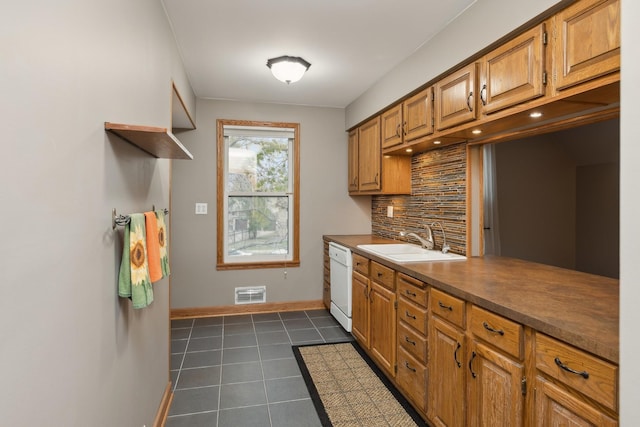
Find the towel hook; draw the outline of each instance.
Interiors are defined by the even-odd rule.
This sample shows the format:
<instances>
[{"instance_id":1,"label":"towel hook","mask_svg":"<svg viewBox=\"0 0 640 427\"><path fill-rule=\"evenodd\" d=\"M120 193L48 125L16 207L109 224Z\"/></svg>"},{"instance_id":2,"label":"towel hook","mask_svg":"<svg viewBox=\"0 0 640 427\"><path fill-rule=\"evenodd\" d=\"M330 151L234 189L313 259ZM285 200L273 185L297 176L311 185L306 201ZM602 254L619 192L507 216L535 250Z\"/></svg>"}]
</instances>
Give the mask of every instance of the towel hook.
<instances>
[{"instance_id":1,"label":"towel hook","mask_svg":"<svg viewBox=\"0 0 640 427\"><path fill-rule=\"evenodd\" d=\"M112 229L114 229L115 231L116 226L123 226L129 223L131 218L127 215L117 215L116 210L114 207L112 210Z\"/></svg>"},{"instance_id":2,"label":"towel hook","mask_svg":"<svg viewBox=\"0 0 640 427\"><path fill-rule=\"evenodd\" d=\"M112 211L112 229L114 229L114 231L117 226L124 226L127 224L129 224L131 219L129 215L121 215L123 214L118 215L115 208L113 208ZM169 213L169 210L166 208L160 210L166 215L170 214ZM155 211L155 205L153 205L153 211Z\"/></svg>"}]
</instances>

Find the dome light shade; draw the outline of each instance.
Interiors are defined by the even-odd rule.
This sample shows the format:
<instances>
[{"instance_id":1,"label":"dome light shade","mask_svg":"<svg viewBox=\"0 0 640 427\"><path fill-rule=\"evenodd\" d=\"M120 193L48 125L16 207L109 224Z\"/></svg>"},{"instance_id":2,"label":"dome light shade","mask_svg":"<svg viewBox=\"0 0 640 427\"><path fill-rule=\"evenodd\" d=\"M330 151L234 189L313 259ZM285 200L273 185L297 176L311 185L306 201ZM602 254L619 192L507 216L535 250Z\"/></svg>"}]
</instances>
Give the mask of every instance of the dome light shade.
<instances>
[{"instance_id":1,"label":"dome light shade","mask_svg":"<svg viewBox=\"0 0 640 427\"><path fill-rule=\"evenodd\" d=\"M304 74L309 68L311 64L300 57L283 56L276 58L268 59L267 65L271 70L272 74L279 80L288 84L300 80Z\"/></svg>"}]
</instances>

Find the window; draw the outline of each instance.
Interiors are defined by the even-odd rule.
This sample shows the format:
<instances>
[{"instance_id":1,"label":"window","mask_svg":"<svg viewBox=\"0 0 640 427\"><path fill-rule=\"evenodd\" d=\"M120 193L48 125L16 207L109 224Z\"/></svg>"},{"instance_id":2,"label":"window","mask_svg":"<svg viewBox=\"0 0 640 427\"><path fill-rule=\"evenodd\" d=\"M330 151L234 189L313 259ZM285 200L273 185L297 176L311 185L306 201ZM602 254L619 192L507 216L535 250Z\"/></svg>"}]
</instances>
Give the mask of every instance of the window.
<instances>
[{"instance_id":1,"label":"window","mask_svg":"<svg viewBox=\"0 0 640 427\"><path fill-rule=\"evenodd\" d=\"M226 269L281 267L299 265L299 124L244 121L234 120L217 120L217 180L217 269Z\"/></svg>"}]
</instances>

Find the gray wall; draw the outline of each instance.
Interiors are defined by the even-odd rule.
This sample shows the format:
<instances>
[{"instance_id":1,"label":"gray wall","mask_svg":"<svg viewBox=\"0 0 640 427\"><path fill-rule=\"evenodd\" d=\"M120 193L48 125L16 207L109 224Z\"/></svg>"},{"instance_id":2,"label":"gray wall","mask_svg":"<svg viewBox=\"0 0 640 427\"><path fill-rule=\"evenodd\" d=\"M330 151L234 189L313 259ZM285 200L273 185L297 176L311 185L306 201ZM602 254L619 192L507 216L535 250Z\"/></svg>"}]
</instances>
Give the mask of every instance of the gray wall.
<instances>
[{"instance_id":1,"label":"gray wall","mask_svg":"<svg viewBox=\"0 0 640 427\"><path fill-rule=\"evenodd\" d=\"M172 208L173 234L173 255L171 308L205 307L232 305L234 301L234 286L267 285L267 302L278 302L318 300L322 298L322 279L323 234L367 234L371 232L370 197L349 198L347 191L347 135L344 130L344 109L318 108L269 104L255 104L199 99L197 105L197 129L180 134L181 139L194 155L194 161L174 164ZM294 122L300 123L300 178L301 182L300 219L300 267L284 269L269 269L216 271L216 119ZM195 202L208 202L208 215L195 215Z\"/></svg>"},{"instance_id":2,"label":"gray wall","mask_svg":"<svg viewBox=\"0 0 640 427\"><path fill-rule=\"evenodd\" d=\"M133 311L130 301L117 298L117 275L122 249L122 229L111 229L111 209L116 208L119 213L139 212L169 205L170 160L157 160L104 131L104 121L170 127L171 87L172 77L188 99L193 99L161 3L155 0L39 1L5 3L1 16L0 79L3 136L0 175L0 219L3 229L0 241L0 330L3 385L0 394L0 426L151 426L169 378L169 284L166 278L155 285L155 301L149 308Z\"/></svg>"},{"instance_id":3,"label":"gray wall","mask_svg":"<svg viewBox=\"0 0 640 427\"><path fill-rule=\"evenodd\" d=\"M575 202L576 194L575 165L558 147L545 137L528 139L524 141L511 141L497 145L495 150L499 232L501 255L514 257L569 268L575 266Z\"/></svg>"},{"instance_id":4,"label":"gray wall","mask_svg":"<svg viewBox=\"0 0 640 427\"><path fill-rule=\"evenodd\" d=\"M618 277L618 206L619 120L610 120L559 132L496 144L495 149L499 231L501 255L515 257L611 277Z\"/></svg>"}]
</instances>

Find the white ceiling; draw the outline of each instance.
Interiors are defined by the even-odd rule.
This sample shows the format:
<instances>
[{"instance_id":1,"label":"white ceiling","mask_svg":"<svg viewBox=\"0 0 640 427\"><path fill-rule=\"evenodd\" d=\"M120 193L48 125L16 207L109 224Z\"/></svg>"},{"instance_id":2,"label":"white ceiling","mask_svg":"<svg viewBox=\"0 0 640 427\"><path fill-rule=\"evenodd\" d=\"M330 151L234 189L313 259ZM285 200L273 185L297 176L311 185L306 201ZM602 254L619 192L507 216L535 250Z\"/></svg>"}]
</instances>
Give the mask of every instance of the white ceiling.
<instances>
[{"instance_id":1,"label":"white ceiling","mask_svg":"<svg viewBox=\"0 0 640 427\"><path fill-rule=\"evenodd\" d=\"M161 0L164 4L190 81L197 97L208 98L318 106L345 107L359 96L390 70L409 56L476 0ZM299 82L288 85L275 79L266 65L267 59L284 55L300 56L312 64L304 77Z\"/></svg>"}]
</instances>

